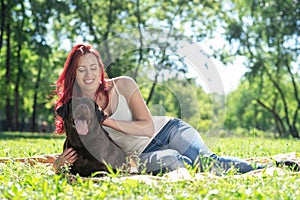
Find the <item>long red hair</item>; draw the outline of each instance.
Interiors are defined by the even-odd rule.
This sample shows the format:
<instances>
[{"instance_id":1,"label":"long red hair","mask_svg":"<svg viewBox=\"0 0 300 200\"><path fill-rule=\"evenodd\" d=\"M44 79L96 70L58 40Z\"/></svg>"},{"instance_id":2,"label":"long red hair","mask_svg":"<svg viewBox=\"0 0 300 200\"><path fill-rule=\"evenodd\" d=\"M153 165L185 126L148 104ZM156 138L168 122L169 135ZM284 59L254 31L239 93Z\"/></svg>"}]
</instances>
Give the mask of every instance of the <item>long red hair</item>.
<instances>
[{"instance_id":1,"label":"long red hair","mask_svg":"<svg viewBox=\"0 0 300 200\"><path fill-rule=\"evenodd\" d=\"M88 53L92 53L96 56L99 63L101 76L100 75L101 83L95 95L96 101L100 93L104 94L106 98L106 102L104 107L101 109L105 109L107 106L109 101L108 96L108 91L106 85L104 67L99 52L95 49L89 44L76 44L72 49L67 58L62 72L56 82L56 88L55 92L58 96L58 100L55 103L55 110L63 104L67 103L72 96L80 96L81 92L79 87L75 81L76 76L76 72L78 65L78 61L81 56ZM63 124L63 121L61 117L57 115L55 119L55 133L59 134L63 134L65 131Z\"/></svg>"}]
</instances>

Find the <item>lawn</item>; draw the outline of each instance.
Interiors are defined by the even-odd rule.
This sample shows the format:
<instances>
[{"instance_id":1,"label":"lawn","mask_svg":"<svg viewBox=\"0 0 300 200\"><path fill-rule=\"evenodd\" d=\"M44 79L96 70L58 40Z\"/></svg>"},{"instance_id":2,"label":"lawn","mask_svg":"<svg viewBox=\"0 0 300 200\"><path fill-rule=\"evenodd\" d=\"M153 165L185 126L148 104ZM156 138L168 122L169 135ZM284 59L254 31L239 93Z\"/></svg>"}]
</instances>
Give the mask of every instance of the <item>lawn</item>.
<instances>
[{"instance_id":1,"label":"lawn","mask_svg":"<svg viewBox=\"0 0 300 200\"><path fill-rule=\"evenodd\" d=\"M33 165L17 162L13 161L0 164L0 199L185 199L296 199L300 199L300 174L296 173L288 172L283 175L275 171L271 175L266 173L261 176L249 176L251 175L236 176L232 174L220 177L212 176L204 176L192 180L172 182L165 179L158 179L154 182L149 183L139 180L119 178L126 176L123 174L110 176L106 179L100 181L86 180L79 177L72 181L67 176L54 174L50 165L38 163ZM300 153L300 148L299 141L290 139L272 139L247 137L245 138L211 138L207 141L210 145L213 151L221 155L237 156L243 158L263 156L271 156L276 154L292 152ZM46 154L61 153L64 137L51 134L25 133L18 133L2 132L0 135L0 157L7 157L11 158L22 157L26 157ZM192 176L197 176L192 173Z\"/></svg>"}]
</instances>

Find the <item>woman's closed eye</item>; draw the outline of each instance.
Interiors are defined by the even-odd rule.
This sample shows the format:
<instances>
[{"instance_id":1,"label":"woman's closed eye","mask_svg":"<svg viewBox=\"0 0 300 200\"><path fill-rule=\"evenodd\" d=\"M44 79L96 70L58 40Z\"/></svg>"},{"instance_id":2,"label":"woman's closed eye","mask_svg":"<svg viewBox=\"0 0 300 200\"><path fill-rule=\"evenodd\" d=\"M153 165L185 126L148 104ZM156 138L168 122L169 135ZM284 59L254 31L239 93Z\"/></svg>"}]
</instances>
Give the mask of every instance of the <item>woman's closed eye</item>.
<instances>
[{"instance_id":1,"label":"woman's closed eye","mask_svg":"<svg viewBox=\"0 0 300 200\"><path fill-rule=\"evenodd\" d=\"M80 72L84 72L88 69L85 67L78 67L78 71ZM89 68L89 70L94 71L98 70L97 69L97 67L95 66L93 66Z\"/></svg>"},{"instance_id":2,"label":"woman's closed eye","mask_svg":"<svg viewBox=\"0 0 300 200\"><path fill-rule=\"evenodd\" d=\"M98 66L97 64L91 64L89 67L89 69L93 71L96 70L97 70Z\"/></svg>"},{"instance_id":3,"label":"woman's closed eye","mask_svg":"<svg viewBox=\"0 0 300 200\"><path fill-rule=\"evenodd\" d=\"M81 72L83 72L87 69L84 67L78 67L78 71Z\"/></svg>"}]
</instances>

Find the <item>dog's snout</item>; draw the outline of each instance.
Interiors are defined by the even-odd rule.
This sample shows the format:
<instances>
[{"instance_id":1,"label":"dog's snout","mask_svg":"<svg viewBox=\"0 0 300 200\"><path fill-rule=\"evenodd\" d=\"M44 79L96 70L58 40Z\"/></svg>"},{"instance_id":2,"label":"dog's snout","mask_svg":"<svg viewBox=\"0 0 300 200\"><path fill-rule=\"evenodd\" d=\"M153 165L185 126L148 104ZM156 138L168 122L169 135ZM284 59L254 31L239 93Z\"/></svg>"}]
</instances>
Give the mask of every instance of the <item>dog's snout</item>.
<instances>
[{"instance_id":1,"label":"dog's snout","mask_svg":"<svg viewBox=\"0 0 300 200\"><path fill-rule=\"evenodd\" d=\"M89 113L90 111L89 107L85 104L80 104L79 107L80 112L85 115Z\"/></svg>"},{"instance_id":2,"label":"dog's snout","mask_svg":"<svg viewBox=\"0 0 300 200\"><path fill-rule=\"evenodd\" d=\"M90 110L88 106L89 105L83 104L78 104L80 105L76 106L73 112L73 117L76 119L86 119L90 114Z\"/></svg>"},{"instance_id":3,"label":"dog's snout","mask_svg":"<svg viewBox=\"0 0 300 200\"><path fill-rule=\"evenodd\" d=\"M79 108L83 110L81 111L87 111L88 110L88 106L85 104L81 104L80 103Z\"/></svg>"}]
</instances>

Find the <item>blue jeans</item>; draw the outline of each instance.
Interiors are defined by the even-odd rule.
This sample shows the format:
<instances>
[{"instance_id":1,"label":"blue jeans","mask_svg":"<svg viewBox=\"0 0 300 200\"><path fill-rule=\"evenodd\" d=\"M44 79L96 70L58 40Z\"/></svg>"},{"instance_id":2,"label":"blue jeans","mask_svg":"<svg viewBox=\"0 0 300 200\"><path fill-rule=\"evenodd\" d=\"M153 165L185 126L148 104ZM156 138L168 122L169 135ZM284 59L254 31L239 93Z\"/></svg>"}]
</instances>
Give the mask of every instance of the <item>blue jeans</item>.
<instances>
[{"instance_id":1,"label":"blue jeans","mask_svg":"<svg viewBox=\"0 0 300 200\"><path fill-rule=\"evenodd\" d=\"M204 171L203 167L208 166L217 166L218 169L222 168L222 170L226 171L232 167L236 168L238 172L243 173L254 170L252 166L246 162L240 159L232 157L221 157L214 154L211 151L206 145L197 131L190 125L177 118L173 118L168 122L145 149L140 156L141 162L145 163L146 171L147 172L155 174L162 172L162 173L184 167L187 165L199 167L199 170ZM207 164L207 159L208 161L211 164ZM206 164L202 163L206 160Z\"/></svg>"}]
</instances>

